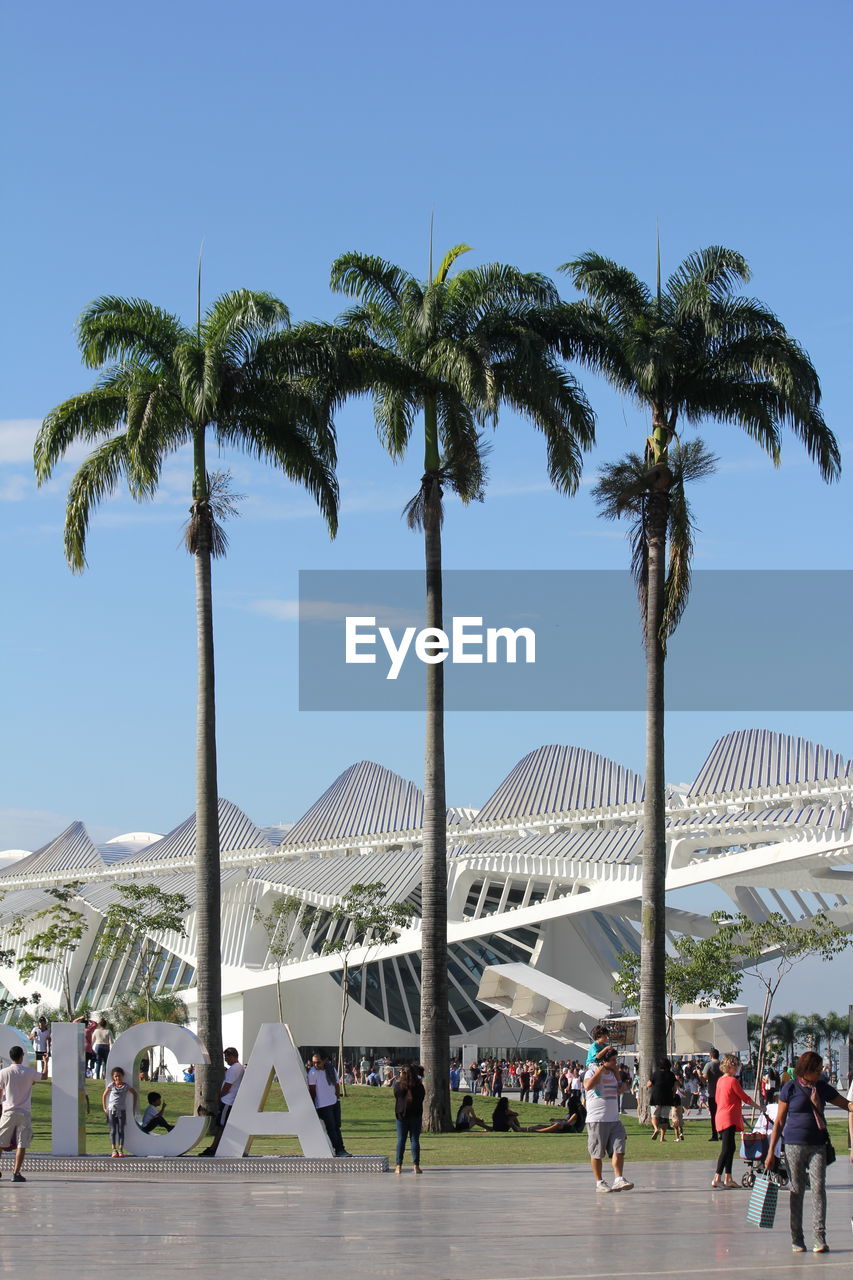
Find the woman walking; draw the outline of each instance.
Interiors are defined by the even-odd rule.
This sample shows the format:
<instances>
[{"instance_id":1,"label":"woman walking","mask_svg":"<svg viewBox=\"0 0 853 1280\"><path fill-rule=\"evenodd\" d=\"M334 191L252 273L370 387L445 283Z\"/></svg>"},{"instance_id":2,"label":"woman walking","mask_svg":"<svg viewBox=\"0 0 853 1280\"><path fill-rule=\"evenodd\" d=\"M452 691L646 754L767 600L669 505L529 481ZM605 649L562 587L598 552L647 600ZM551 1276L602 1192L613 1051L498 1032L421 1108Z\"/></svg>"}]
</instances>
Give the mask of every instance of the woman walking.
<instances>
[{"instance_id":1,"label":"woman walking","mask_svg":"<svg viewBox=\"0 0 853 1280\"><path fill-rule=\"evenodd\" d=\"M409 1067L403 1067L400 1073L399 1079L394 1085L397 1138L395 1173L401 1174L407 1137L409 1140L414 1174L421 1174L420 1157L420 1141L425 1093L424 1087L415 1071Z\"/></svg>"},{"instance_id":2,"label":"woman walking","mask_svg":"<svg viewBox=\"0 0 853 1280\"><path fill-rule=\"evenodd\" d=\"M757 1105L742 1088L736 1074L740 1066L738 1058L728 1053L721 1060L721 1075L717 1084L716 1095L717 1105L716 1126L721 1142L721 1148L711 1188L733 1188L737 1185L732 1177L732 1167L735 1151L736 1135L744 1130L742 1104Z\"/></svg>"},{"instance_id":3,"label":"woman walking","mask_svg":"<svg viewBox=\"0 0 853 1280\"><path fill-rule=\"evenodd\" d=\"M780 1133L784 1139L786 1156L790 1177L790 1224L793 1253L806 1252L803 1229L804 1196L807 1175L810 1181L813 1203L813 1253L825 1253L829 1251L826 1239L826 1196L825 1185L828 1133L824 1116L825 1103L829 1102L849 1113L853 1111L853 1101L848 1101L822 1077L823 1060L817 1052L808 1051L799 1056L795 1069L795 1078L782 1086L765 1166L768 1172L772 1169L776 1143Z\"/></svg>"}]
</instances>

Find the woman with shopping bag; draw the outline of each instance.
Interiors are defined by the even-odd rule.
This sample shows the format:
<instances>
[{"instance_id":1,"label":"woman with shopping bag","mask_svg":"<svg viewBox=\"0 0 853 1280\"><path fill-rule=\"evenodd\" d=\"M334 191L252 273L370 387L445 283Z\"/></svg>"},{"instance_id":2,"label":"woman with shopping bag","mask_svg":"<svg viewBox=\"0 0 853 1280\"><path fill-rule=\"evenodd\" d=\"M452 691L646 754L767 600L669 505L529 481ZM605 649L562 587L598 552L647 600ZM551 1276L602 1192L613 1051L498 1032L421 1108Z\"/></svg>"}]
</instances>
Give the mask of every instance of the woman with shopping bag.
<instances>
[{"instance_id":1,"label":"woman with shopping bag","mask_svg":"<svg viewBox=\"0 0 853 1280\"><path fill-rule=\"evenodd\" d=\"M790 1219L792 1251L799 1254L806 1251L803 1229L804 1194L807 1174L810 1181L813 1203L813 1253L825 1253L829 1251L826 1239L826 1203L825 1180L827 1165L835 1160L835 1153L829 1138L824 1112L827 1101L848 1112L853 1112L853 1103L845 1099L822 1075L823 1061L818 1052L808 1051L799 1056L795 1068L795 1078L782 1086L765 1166L769 1172L772 1166L774 1148L780 1134L783 1138L790 1177Z\"/></svg>"}]
</instances>

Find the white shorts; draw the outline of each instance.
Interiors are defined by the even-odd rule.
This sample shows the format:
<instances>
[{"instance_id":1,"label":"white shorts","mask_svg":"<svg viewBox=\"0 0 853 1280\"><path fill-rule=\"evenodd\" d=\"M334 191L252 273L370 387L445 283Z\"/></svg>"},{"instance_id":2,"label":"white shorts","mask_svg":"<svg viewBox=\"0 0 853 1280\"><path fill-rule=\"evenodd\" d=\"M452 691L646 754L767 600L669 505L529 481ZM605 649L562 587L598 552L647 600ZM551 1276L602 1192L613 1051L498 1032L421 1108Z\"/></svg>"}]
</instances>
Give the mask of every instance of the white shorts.
<instances>
[{"instance_id":1,"label":"white shorts","mask_svg":"<svg viewBox=\"0 0 853 1280\"><path fill-rule=\"evenodd\" d=\"M14 1145L25 1148L31 1144L33 1135L31 1112L25 1110L12 1108L4 1109L0 1121L0 1151L10 1148Z\"/></svg>"}]
</instances>

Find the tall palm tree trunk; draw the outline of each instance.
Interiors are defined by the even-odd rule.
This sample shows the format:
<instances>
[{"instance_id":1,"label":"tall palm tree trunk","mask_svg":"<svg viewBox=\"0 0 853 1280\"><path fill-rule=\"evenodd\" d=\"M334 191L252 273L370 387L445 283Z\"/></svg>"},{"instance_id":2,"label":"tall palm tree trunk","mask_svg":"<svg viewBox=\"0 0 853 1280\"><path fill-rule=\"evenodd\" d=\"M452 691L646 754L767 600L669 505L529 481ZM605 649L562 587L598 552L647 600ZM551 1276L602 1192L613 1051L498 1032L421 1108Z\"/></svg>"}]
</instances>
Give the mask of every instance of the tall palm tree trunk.
<instances>
[{"instance_id":1,"label":"tall palm tree trunk","mask_svg":"<svg viewBox=\"0 0 853 1280\"><path fill-rule=\"evenodd\" d=\"M220 925L221 898L215 710L215 681L211 574L212 548L210 513L207 507L207 489L203 445L196 439L195 512L198 543L194 554L195 572L197 635L196 815L196 966L198 1035L209 1054L210 1065L196 1068L195 1103L210 1117L218 1116L220 1091L224 1072L222 1039Z\"/></svg>"},{"instance_id":2,"label":"tall palm tree trunk","mask_svg":"<svg viewBox=\"0 0 853 1280\"><path fill-rule=\"evenodd\" d=\"M665 703L664 690L665 650L661 635L665 601L666 561L666 533L668 509L668 480L672 478L664 464L647 499L647 584L645 630L646 671L646 764L642 866L642 918L640 1004L640 1064L641 1104L646 1102L645 1083L666 1051L665 964L665 888L666 866L664 726Z\"/></svg>"},{"instance_id":3,"label":"tall palm tree trunk","mask_svg":"<svg viewBox=\"0 0 853 1280\"><path fill-rule=\"evenodd\" d=\"M420 1033L422 1062L425 1069L425 1129L436 1133L450 1130L448 981L447 976L447 894L444 726L444 663L426 664L426 710L422 902L421 1011ZM426 627L443 628L441 549L442 485L436 473L425 476L424 533L426 581Z\"/></svg>"}]
</instances>

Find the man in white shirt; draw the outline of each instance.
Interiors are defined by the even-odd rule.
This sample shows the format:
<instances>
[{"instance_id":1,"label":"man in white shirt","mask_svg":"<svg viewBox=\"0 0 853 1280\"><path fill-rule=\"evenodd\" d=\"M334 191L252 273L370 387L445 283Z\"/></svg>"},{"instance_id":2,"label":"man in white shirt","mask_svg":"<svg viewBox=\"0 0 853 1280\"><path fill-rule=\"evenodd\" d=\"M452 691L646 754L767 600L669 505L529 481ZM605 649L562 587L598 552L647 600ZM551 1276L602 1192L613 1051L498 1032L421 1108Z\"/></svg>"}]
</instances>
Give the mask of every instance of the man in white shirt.
<instances>
[{"instance_id":1,"label":"man in white shirt","mask_svg":"<svg viewBox=\"0 0 853 1280\"><path fill-rule=\"evenodd\" d=\"M47 1020L44 1016L40 1016L37 1023L32 1029L29 1037L35 1048L36 1064L45 1064L50 1055L51 1041L51 1033Z\"/></svg>"},{"instance_id":2,"label":"man in white shirt","mask_svg":"<svg viewBox=\"0 0 853 1280\"><path fill-rule=\"evenodd\" d=\"M228 1119L231 1107L235 1101L240 1084L245 1073L245 1066L240 1063L238 1049L229 1046L223 1052L226 1068L219 1096L220 1107L214 1139L210 1146L199 1152L200 1157L214 1157L225 1125Z\"/></svg>"},{"instance_id":3,"label":"man in white shirt","mask_svg":"<svg viewBox=\"0 0 853 1280\"><path fill-rule=\"evenodd\" d=\"M350 1153L345 1150L341 1130L340 1090L338 1073L321 1051L316 1051L312 1056L312 1062L308 1072L308 1088L318 1114L325 1126L336 1157L349 1157Z\"/></svg>"},{"instance_id":4,"label":"man in white shirt","mask_svg":"<svg viewBox=\"0 0 853 1280\"><path fill-rule=\"evenodd\" d=\"M43 1060L42 1074L30 1067L23 1065L24 1049L16 1044L10 1051L11 1065L0 1071L0 1096L3 1102L3 1111L0 1117L0 1149L6 1149L16 1140L17 1146L12 1181L18 1183L26 1181L21 1171L26 1151L32 1140L31 1096L33 1083L47 1079L47 1058Z\"/></svg>"},{"instance_id":5,"label":"man in white shirt","mask_svg":"<svg viewBox=\"0 0 853 1280\"><path fill-rule=\"evenodd\" d=\"M619 1115L618 1103L619 1095L626 1086L621 1082L618 1066L618 1051L610 1046L602 1055L600 1062L588 1064L583 1079L586 1099L588 1134L588 1149L598 1192L624 1191L632 1189L634 1184L623 1177L623 1171L626 1141L626 1132ZM612 1187L602 1178L602 1163L605 1155L610 1156L615 1176Z\"/></svg>"},{"instance_id":6,"label":"man in white shirt","mask_svg":"<svg viewBox=\"0 0 853 1280\"><path fill-rule=\"evenodd\" d=\"M245 1073L245 1067L239 1061L239 1055L236 1048L230 1047L225 1049L223 1055L226 1065L226 1069L220 1094L220 1105L219 1124L220 1128L224 1128L231 1108L236 1098L240 1084Z\"/></svg>"}]
</instances>

